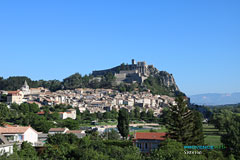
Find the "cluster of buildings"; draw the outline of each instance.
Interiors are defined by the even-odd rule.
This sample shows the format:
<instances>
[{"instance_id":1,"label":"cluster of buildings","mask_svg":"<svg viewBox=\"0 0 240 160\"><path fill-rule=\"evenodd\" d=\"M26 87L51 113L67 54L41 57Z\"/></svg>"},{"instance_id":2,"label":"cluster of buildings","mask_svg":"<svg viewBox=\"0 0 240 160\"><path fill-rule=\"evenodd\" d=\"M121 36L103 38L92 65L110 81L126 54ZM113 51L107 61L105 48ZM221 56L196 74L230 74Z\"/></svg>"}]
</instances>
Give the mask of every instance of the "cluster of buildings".
<instances>
[{"instance_id":1,"label":"cluster of buildings","mask_svg":"<svg viewBox=\"0 0 240 160\"><path fill-rule=\"evenodd\" d=\"M16 144L19 148L21 144L23 141L29 142L35 147L43 147L46 142L48 135L61 134L70 134L70 133L75 135L79 138L83 138L86 135L84 130L70 130L67 128L52 128L46 133L38 132L31 127L32 126L28 126L8 125L7 124L3 127L0 127L0 156L4 154L5 154L9 155L13 153L13 145ZM165 140L166 133L148 132L143 133L139 132L135 132L133 136L133 145L139 148L142 153L150 153L153 149L157 149L160 143Z\"/></svg>"},{"instance_id":2,"label":"cluster of buildings","mask_svg":"<svg viewBox=\"0 0 240 160\"><path fill-rule=\"evenodd\" d=\"M70 130L67 128L51 128L48 133L36 132L38 131L34 130L31 126L22 126L5 124L3 127L0 127L0 156L6 153L7 154L12 154L13 152L13 145L15 144L18 146L20 146L22 142L26 141L32 144L32 146L37 147L41 147L45 144L48 137L48 135L59 134L67 134L71 133L76 135L79 138L81 138L85 136L85 131L83 130Z\"/></svg>"},{"instance_id":3,"label":"cluster of buildings","mask_svg":"<svg viewBox=\"0 0 240 160\"><path fill-rule=\"evenodd\" d=\"M149 92L121 93L115 90L109 89L97 89L81 88L73 90L59 90L55 92L51 92L47 89L41 87L37 88L30 88L25 80L24 85L20 89L16 91L1 91L1 94L7 94L7 104L15 103L20 104L25 102L30 103L35 103L39 105L40 108L43 105L53 105L62 104L71 105L76 111L70 110L66 112L60 113L62 119L70 118L75 119L76 113L77 108L81 113L88 109L92 113L99 112L103 113L109 111L113 109L119 110L121 108L125 108L131 111L137 106L143 110L144 108L146 111L150 109L154 111L154 115L157 116L161 113L162 108L171 105L175 105L175 98L163 95L153 95Z\"/></svg>"}]
</instances>

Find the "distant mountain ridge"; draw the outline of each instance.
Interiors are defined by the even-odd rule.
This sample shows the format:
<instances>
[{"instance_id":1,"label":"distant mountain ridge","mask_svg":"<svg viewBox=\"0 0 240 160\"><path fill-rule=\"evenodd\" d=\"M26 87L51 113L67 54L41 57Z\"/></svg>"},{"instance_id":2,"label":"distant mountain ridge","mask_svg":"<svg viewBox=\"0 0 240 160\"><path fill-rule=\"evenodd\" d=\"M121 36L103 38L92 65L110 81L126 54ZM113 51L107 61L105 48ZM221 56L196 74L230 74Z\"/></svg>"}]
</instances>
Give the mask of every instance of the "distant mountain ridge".
<instances>
[{"instance_id":1,"label":"distant mountain ridge","mask_svg":"<svg viewBox=\"0 0 240 160\"><path fill-rule=\"evenodd\" d=\"M240 92L237 92L233 93L210 93L194 95L190 96L190 102L195 104L202 105L211 105L211 106L215 105L219 105L234 104L240 103Z\"/></svg>"}]
</instances>

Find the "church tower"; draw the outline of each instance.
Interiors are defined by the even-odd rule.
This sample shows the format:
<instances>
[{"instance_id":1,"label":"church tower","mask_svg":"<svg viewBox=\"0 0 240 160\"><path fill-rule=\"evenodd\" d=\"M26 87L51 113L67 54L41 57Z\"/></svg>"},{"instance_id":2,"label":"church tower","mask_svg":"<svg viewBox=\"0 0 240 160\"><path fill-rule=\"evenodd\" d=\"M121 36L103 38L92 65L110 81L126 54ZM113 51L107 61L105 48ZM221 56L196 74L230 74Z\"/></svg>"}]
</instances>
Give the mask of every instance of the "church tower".
<instances>
[{"instance_id":1,"label":"church tower","mask_svg":"<svg viewBox=\"0 0 240 160\"><path fill-rule=\"evenodd\" d=\"M29 85L28 85L26 80L25 80L24 84L21 88L20 90L22 91L24 95L30 94L30 92Z\"/></svg>"}]
</instances>

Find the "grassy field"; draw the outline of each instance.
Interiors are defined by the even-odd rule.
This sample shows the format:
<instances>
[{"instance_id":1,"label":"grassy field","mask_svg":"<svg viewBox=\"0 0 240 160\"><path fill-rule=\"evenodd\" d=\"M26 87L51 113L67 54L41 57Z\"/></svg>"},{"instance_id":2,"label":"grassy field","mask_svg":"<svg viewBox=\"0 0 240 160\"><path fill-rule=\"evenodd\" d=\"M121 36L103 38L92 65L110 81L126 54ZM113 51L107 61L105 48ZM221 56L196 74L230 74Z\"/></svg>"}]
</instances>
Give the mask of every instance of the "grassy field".
<instances>
[{"instance_id":1,"label":"grassy field","mask_svg":"<svg viewBox=\"0 0 240 160\"><path fill-rule=\"evenodd\" d=\"M213 145L215 146L222 145L221 141L220 140L221 136L219 134L219 130L217 129L212 125L208 125L204 124L203 127L204 134L205 138L205 143L209 145Z\"/></svg>"},{"instance_id":2,"label":"grassy field","mask_svg":"<svg viewBox=\"0 0 240 160\"><path fill-rule=\"evenodd\" d=\"M160 128L162 129L154 129L154 132L167 132L167 130L165 126L161 126ZM150 132L151 129L141 129L143 130L140 129L135 131L136 132ZM131 135L135 132L130 132L130 136Z\"/></svg>"}]
</instances>

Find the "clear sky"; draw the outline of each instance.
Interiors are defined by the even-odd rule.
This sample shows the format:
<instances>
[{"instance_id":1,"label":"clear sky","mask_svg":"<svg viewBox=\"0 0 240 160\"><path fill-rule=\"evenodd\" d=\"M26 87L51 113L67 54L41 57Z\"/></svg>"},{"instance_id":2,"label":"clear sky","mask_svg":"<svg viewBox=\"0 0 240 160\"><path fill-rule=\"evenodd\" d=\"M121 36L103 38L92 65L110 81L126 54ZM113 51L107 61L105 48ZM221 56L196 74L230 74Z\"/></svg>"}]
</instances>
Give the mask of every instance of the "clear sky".
<instances>
[{"instance_id":1,"label":"clear sky","mask_svg":"<svg viewBox=\"0 0 240 160\"><path fill-rule=\"evenodd\" d=\"M73 0L14 0L0 0L0 76L6 78L10 76L27 76L34 80L43 79L47 80L54 79L61 80L74 73L88 74L95 70L106 69L117 65L123 62L130 63L132 58L152 64L160 70L164 70L173 74L178 85L181 90L189 95L201 93L220 93L239 92L240 90L240 9L240 0L161 0L87 0L83 1Z\"/></svg>"}]
</instances>

